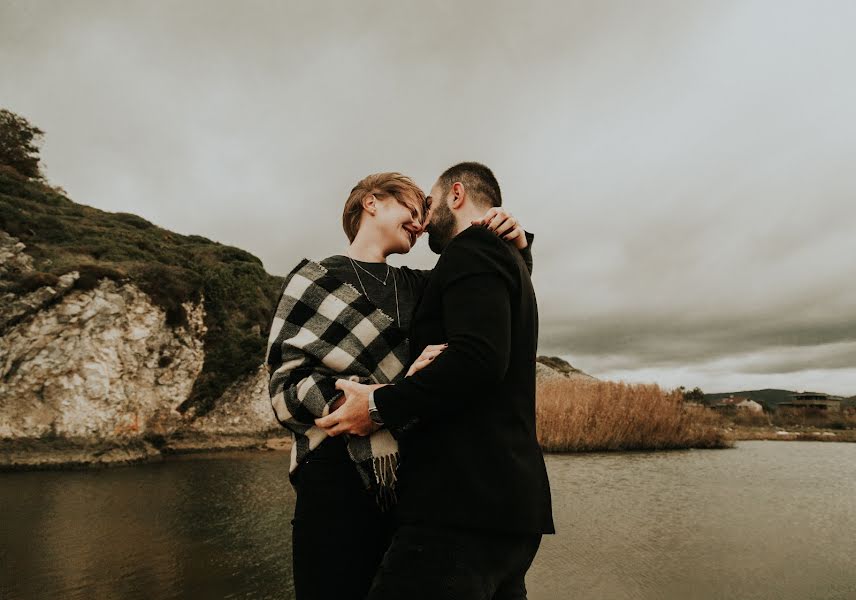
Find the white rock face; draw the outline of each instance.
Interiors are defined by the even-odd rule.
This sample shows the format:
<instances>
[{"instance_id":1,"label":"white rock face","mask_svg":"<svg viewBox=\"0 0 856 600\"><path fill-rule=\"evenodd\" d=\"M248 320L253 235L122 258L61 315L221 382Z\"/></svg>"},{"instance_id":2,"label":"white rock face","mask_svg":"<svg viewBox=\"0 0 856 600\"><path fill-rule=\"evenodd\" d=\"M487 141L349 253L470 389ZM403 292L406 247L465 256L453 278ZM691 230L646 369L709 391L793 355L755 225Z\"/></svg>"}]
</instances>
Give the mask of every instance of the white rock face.
<instances>
[{"instance_id":1,"label":"white rock face","mask_svg":"<svg viewBox=\"0 0 856 600\"><path fill-rule=\"evenodd\" d=\"M260 434L281 429L273 416L267 392L267 374L264 368L233 384L215 404L215 409L203 417L182 416L175 409L188 398L204 363L203 337L206 331L203 302L185 304L188 326L174 328L166 324L166 313L135 285L104 280L91 291L74 290L77 272L64 274L54 286L44 286L26 294L0 293L0 441L38 439L118 443L150 434L165 436L188 432L203 436ZM33 263L21 242L0 230L0 286L6 286L33 272Z\"/></svg>"},{"instance_id":2,"label":"white rock face","mask_svg":"<svg viewBox=\"0 0 856 600\"><path fill-rule=\"evenodd\" d=\"M162 428L165 413L170 413L176 427L182 419L173 409L186 399L203 365L204 308L201 303L184 305L188 316L188 327L171 328L167 325L164 311L153 304L147 295L133 285L104 280L92 291L73 290L65 294L59 302L40 311L7 330L0 339L0 438L27 438L49 436L106 440L139 436L145 432L152 418L157 414Z\"/></svg>"},{"instance_id":3,"label":"white rock face","mask_svg":"<svg viewBox=\"0 0 856 600\"><path fill-rule=\"evenodd\" d=\"M555 379L566 379L567 377L563 374L539 362L536 362L536 383L540 384L541 383Z\"/></svg>"},{"instance_id":4,"label":"white rock face","mask_svg":"<svg viewBox=\"0 0 856 600\"><path fill-rule=\"evenodd\" d=\"M566 379L581 380L596 381L596 378L590 375L572 367L566 363L567 367L564 371L557 370L540 361L536 363L536 384L540 384L555 379Z\"/></svg>"},{"instance_id":5,"label":"white rock face","mask_svg":"<svg viewBox=\"0 0 856 600\"><path fill-rule=\"evenodd\" d=\"M0 231L0 279L19 273L33 271L33 262L31 257L24 252L26 246L16 238L12 237L6 231Z\"/></svg>"},{"instance_id":6,"label":"white rock face","mask_svg":"<svg viewBox=\"0 0 856 600\"><path fill-rule=\"evenodd\" d=\"M267 388L269 377L264 367L260 366L256 373L233 384L224 392L215 408L207 414L194 420L189 426L190 429L201 433L234 435L251 434L273 430L278 431L282 429L274 417Z\"/></svg>"}]
</instances>

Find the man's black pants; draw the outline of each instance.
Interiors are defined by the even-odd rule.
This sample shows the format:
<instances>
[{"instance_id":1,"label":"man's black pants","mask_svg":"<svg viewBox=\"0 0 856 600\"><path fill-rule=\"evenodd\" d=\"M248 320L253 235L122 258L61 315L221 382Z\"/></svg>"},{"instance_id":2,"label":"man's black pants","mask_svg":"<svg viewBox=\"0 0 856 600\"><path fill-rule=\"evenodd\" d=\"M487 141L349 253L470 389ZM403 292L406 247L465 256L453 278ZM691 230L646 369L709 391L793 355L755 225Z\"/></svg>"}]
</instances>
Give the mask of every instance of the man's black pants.
<instances>
[{"instance_id":1,"label":"man's black pants","mask_svg":"<svg viewBox=\"0 0 856 600\"><path fill-rule=\"evenodd\" d=\"M458 529L403 525L394 534L392 542L383 559L368 596L368 600L445 600L520 600L526 598L525 575L537 552L541 539L541 534L516 534Z\"/></svg>"}]
</instances>

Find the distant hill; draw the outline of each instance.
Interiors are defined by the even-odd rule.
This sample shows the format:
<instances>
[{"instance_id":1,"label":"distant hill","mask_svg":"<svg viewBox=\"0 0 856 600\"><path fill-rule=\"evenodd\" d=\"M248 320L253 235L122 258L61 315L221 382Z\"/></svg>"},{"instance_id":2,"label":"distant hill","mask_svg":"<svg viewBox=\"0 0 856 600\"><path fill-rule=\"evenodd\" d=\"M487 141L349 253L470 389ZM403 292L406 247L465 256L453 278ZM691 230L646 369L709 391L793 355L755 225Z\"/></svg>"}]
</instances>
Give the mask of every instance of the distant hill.
<instances>
[{"instance_id":1,"label":"distant hill","mask_svg":"<svg viewBox=\"0 0 856 600\"><path fill-rule=\"evenodd\" d=\"M761 389L763 390L740 391L710 394L705 394L705 404L709 404L730 396L746 397L759 403L766 408L773 411L780 403L790 401L795 391L776 389Z\"/></svg>"},{"instance_id":2,"label":"distant hill","mask_svg":"<svg viewBox=\"0 0 856 600\"><path fill-rule=\"evenodd\" d=\"M796 391L779 389L761 389L763 390L742 391L728 392L712 394L705 394L705 403L709 404L727 397L732 396L745 397L760 403L765 406L771 409L775 409L780 403L791 401L793 394L797 393ZM856 396L842 400L842 406L856 406Z\"/></svg>"}]
</instances>

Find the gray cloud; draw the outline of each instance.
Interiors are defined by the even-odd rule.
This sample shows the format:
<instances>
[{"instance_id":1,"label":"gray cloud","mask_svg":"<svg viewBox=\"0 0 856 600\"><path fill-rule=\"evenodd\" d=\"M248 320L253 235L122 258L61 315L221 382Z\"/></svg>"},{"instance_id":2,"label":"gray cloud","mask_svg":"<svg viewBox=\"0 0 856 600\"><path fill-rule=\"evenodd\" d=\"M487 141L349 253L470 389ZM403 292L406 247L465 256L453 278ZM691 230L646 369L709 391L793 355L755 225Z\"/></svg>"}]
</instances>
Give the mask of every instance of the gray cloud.
<instances>
[{"instance_id":1,"label":"gray cloud","mask_svg":"<svg viewBox=\"0 0 856 600\"><path fill-rule=\"evenodd\" d=\"M163 226L243 247L262 258L269 272L285 273L300 256L324 256L341 250L340 209L354 182L371 171L402 170L428 188L440 170L461 159L479 159L495 168L509 207L536 235L535 256L543 351L569 356L584 369L616 377L735 387L809 384L840 393L856 393L856 371L847 368L856 334L856 286L852 285L856 183L850 172L856 160L856 81L851 77L856 5L843 1L818 4L756 1L647 2L643 11L633 2L281 2L36 1L0 4L0 104L23 114L48 132L44 152L49 177L78 201L108 210L135 212ZM435 258L423 247L393 262L428 267Z\"/></svg>"},{"instance_id":2,"label":"gray cloud","mask_svg":"<svg viewBox=\"0 0 856 600\"><path fill-rule=\"evenodd\" d=\"M759 374L793 373L809 369L856 369L856 342L849 343L834 344L804 348L787 348L766 356L761 356L746 362L737 372Z\"/></svg>"}]
</instances>

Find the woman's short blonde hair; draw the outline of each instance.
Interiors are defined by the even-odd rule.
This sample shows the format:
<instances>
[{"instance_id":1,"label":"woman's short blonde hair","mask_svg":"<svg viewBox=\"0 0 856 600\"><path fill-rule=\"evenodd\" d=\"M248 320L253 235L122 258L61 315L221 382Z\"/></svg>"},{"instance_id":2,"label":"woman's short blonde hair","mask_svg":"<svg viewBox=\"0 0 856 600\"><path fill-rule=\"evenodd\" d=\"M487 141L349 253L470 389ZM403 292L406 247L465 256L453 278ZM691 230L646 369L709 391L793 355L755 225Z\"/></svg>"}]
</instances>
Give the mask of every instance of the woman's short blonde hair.
<instances>
[{"instance_id":1,"label":"woman's short blonde hair","mask_svg":"<svg viewBox=\"0 0 856 600\"><path fill-rule=\"evenodd\" d=\"M351 192L345 205L343 213L343 228L350 242L354 241L360 226L363 209L362 201L368 196L373 194L379 197L392 196L399 202L406 205L408 199L419 207L421 212L420 220L424 220L427 209L426 197L423 191L408 177L396 172L384 172L370 175L358 182Z\"/></svg>"}]
</instances>

